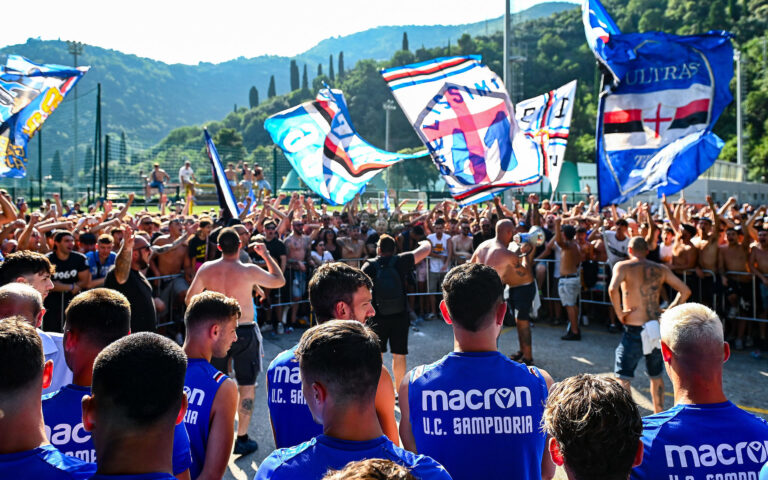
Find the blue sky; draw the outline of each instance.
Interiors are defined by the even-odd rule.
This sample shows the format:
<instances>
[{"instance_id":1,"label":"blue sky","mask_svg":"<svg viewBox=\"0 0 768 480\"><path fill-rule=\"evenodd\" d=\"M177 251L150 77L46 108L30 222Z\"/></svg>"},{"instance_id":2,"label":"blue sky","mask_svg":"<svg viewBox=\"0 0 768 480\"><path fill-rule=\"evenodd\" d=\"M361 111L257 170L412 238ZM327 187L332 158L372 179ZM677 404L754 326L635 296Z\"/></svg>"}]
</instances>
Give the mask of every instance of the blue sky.
<instances>
[{"instance_id":1,"label":"blue sky","mask_svg":"<svg viewBox=\"0 0 768 480\"><path fill-rule=\"evenodd\" d=\"M6 21L0 30L0 46L23 43L29 38L73 40L167 62L193 64L203 61L217 63L239 57L253 57L266 54L290 56L303 52L327 37L346 35L382 25L425 25L470 23L500 16L504 11L504 0L393 0L381 1L359 0L221 0L215 1L181 0L73 0L69 2L39 0L34 3L34 12L25 11L14 21ZM513 11L521 10L546 0L513 0Z\"/></svg>"}]
</instances>

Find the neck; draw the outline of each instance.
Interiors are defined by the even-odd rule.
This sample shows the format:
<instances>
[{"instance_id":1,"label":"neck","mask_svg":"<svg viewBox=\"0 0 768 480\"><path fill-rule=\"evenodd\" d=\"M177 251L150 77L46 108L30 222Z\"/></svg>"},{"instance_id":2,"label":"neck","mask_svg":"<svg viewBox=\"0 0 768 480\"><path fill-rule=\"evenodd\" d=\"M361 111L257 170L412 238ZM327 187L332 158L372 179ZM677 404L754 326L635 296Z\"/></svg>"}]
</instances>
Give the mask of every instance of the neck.
<instances>
[{"instance_id":1,"label":"neck","mask_svg":"<svg viewBox=\"0 0 768 480\"><path fill-rule=\"evenodd\" d=\"M704 372L711 374L707 377L700 374L686 372L683 376L675 373L673 381L675 404L713 404L726 402L727 398L723 392L722 383L722 369L715 372Z\"/></svg>"},{"instance_id":2,"label":"neck","mask_svg":"<svg viewBox=\"0 0 768 480\"><path fill-rule=\"evenodd\" d=\"M89 352L88 354L82 355L87 358L78 359L74 362L73 375L73 384L84 387L90 387L92 384L93 366L96 357L100 351L100 350L93 353Z\"/></svg>"},{"instance_id":3,"label":"neck","mask_svg":"<svg viewBox=\"0 0 768 480\"><path fill-rule=\"evenodd\" d=\"M239 260L239 250L234 253L230 254L226 254L222 253L222 259L224 260L231 261L235 261Z\"/></svg>"},{"instance_id":4,"label":"neck","mask_svg":"<svg viewBox=\"0 0 768 480\"><path fill-rule=\"evenodd\" d=\"M56 257L63 261L64 261L68 259L70 254L68 253L64 253L57 249L55 251Z\"/></svg>"},{"instance_id":5,"label":"neck","mask_svg":"<svg viewBox=\"0 0 768 480\"><path fill-rule=\"evenodd\" d=\"M97 473L105 475L135 475L147 473L172 473L172 460L174 429L165 427L160 430L156 427L144 430L139 434L135 432L126 432L124 426L120 427L116 425L99 425L97 429L98 433L93 435L94 445L97 453L98 461ZM122 452L132 452L127 456Z\"/></svg>"},{"instance_id":6,"label":"neck","mask_svg":"<svg viewBox=\"0 0 768 480\"><path fill-rule=\"evenodd\" d=\"M490 327L477 332L469 332L455 325L453 326L454 334L454 352L492 352L498 350L497 343L498 335L494 334Z\"/></svg>"},{"instance_id":7,"label":"neck","mask_svg":"<svg viewBox=\"0 0 768 480\"><path fill-rule=\"evenodd\" d=\"M13 434L0 435L0 454L16 453L31 450L48 443L45 433L42 412L40 390L38 389L35 395L27 395L27 399L16 400L18 407L8 408L4 405L0 406L0 410L4 415L0 417L0 432L13 432Z\"/></svg>"},{"instance_id":8,"label":"neck","mask_svg":"<svg viewBox=\"0 0 768 480\"><path fill-rule=\"evenodd\" d=\"M350 405L343 408L337 407L333 413L328 415L323 419L324 429L324 434L331 437L343 440L354 441L365 441L374 439L383 435L379 420L377 416L373 399L363 405Z\"/></svg>"},{"instance_id":9,"label":"neck","mask_svg":"<svg viewBox=\"0 0 768 480\"><path fill-rule=\"evenodd\" d=\"M184 342L183 349L189 359L197 358L200 359L204 359L209 362L210 362L213 356L211 345L205 342L197 341L194 337L194 332L189 332Z\"/></svg>"}]
</instances>

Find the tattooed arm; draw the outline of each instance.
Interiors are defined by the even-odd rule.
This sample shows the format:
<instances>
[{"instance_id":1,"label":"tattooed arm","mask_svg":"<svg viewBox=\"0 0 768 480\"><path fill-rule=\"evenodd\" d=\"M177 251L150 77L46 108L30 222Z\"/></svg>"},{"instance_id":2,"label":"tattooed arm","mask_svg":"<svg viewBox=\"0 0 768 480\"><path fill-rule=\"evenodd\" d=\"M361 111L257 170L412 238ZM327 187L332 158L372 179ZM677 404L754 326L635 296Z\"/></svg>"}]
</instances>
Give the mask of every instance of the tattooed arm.
<instances>
[{"instance_id":1,"label":"tattooed arm","mask_svg":"<svg viewBox=\"0 0 768 480\"><path fill-rule=\"evenodd\" d=\"M133 247L135 238L131 227L126 225L125 228L124 238L116 259L115 262L114 272L115 278L119 284L125 284L129 277L132 259Z\"/></svg>"}]
</instances>

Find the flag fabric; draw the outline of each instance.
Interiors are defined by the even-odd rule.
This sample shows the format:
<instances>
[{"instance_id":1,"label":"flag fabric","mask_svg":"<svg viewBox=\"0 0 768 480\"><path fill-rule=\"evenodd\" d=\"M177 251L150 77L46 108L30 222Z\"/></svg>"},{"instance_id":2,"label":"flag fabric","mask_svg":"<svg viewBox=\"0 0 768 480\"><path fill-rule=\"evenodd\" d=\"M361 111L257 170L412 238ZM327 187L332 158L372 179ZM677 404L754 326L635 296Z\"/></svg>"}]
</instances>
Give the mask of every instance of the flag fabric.
<instances>
[{"instance_id":1,"label":"flag fabric","mask_svg":"<svg viewBox=\"0 0 768 480\"><path fill-rule=\"evenodd\" d=\"M714 163L724 143L711 130L725 108L732 100L729 84L733 75L733 50L728 32L711 32L701 35L679 36L658 32L641 33L612 35L611 42L618 51L633 51L637 57L630 60L621 55L608 59L617 70L625 72L618 82L606 86L600 98L596 134L599 194L601 204L622 203L639 193L656 189L659 196L674 194L689 185Z\"/></svg>"},{"instance_id":2,"label":"flag fabric","mask_svg":"<svg viewBox=\"0 0 768 480\"><path fill-rule=\"evenodd\" d=\"M6 64L0 68L0 177L15 178L22 178L26 176L27 155L26 147L33 136L90 67L70 67L50 64L38 65L18 55L9 55Z\"/></svg>"},{"instance_id":3,"label":"flag fabric","mask_svg":"<svg viewBox=\"0 0 768 480\"><path fill-rule=\"evenodd\" d=\"M459 56L439 58L419 63L382 70L382 76L419 137L429 150L433 160L455 199L462 205L488 200L495 194L511 187L519 187L540 181L543 169L544 157L534 143L525 136L515 120L514 109L501 79L481 62L481 56Z\"/></svg>"},{"instance_id":4,"label":"flag fabric","mask_svg":"<svg viewBox=\"0 0 768 480\"><path fill-rule=\"evenodd\" d=\"M222 218L229 219L238 217L240 212L237 201L226 176L225 171L215 146L206 128L204 128L204 139L211 166L213 181L216 187L219 204L222 210Z\"/></svg>"},{"instance_id":5,"label":"flag fabric","mask_svg":"<svg viewBox=\"0 0 768 480\"><path fill-rule=\"evenodd\" d=\"M519 102L515 107L516 118L520 127L528 137L533 139L546 160L544 164L544 175L549 179L552 189L552 193L556 191L567 144L576 90L577 81L575 80L568 84L539 96Z\"/></svg>"},{"instance_id":6,"label":"flag fabric","mask_svg":"<svg viewBox=\"0 0 768 480\"><path fill-rule=\"evenodd\" d=\"M314 101L304 103L269 117L265 122L265 127L275 143L282 149L293 168L310 189L332 204L339 205L351 201L357 193L361 193L369 181L382 170L402 160L424 156L425 152L407 155L384 151L373 146L360 137L353 126L343 94L340 90L322 89Z\"/></svg>"},{"instance_id":7,"label":"flag fabric","mask_svg":"<svg viewBox=\"0 0 768 480\"><path fill-rule=\"evenodd\" d=\"M599 62L603 65L616 77L611 64L607 63L606 59L610 55L605 51L611 47L610 41L612 36L621 34L620 30L599 0L583 0L582 7L582 18L585 30L585 35L589 46L595 55Z\"/></svg>"}]
</instances>

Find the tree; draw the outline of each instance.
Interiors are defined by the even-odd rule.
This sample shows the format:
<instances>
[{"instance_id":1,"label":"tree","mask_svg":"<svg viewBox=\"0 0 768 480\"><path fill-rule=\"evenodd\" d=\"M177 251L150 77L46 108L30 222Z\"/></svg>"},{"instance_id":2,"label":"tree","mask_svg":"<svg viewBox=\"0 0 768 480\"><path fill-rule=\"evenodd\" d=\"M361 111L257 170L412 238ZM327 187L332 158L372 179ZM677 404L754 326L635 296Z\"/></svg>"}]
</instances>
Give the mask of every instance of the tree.
<instances>
[{"instance_id":1,"label":"tree","mask_svg":"<svg viewBox=\"0 0 768 480\"><path fill-rule=\"evenodd\" d=\"M339 54L338 61L338 78L341 80L343 77L345 72L344 71L344 63L343 52L342 50Z\"/></svg>"},{"instance_id":2,"label":"tree","mask_svg":"<svg viewBox=\"0 0 768 480\"><path fill-rule=\"evenodd\" d=\"M320 76L323 75L323 71L322 64L320 63L318 63L317 72L316 76Z\"/></svg>"},{"instance_id":3,"label":"tree","mask_svg":"<svg viewBox=\"0 0 768 480\"><path fill-rule=\"evenodd\" d=\"M290 60L290 90L293 91L298 90L300 86L299 71L297 64L295 60Z\"/></svg>"},{"instance_id":4,"label":"tree","mask_svg":"<svg viewBox=\"0 0 768 480\"><path fill-rule=\"evenodd\" d=\"M332 83L333 82L335 81L334 69L333 64L333 56L331 53L329 56L329 77Z\"/></svg>"},{"instance_id":5,"label":"tree","mask_svg":"<svg viewBox=\"0 0 768 480\"><path fill-rule=\"evenodd\" d=\"M127 156L126 135L124 130L121 130L120 141L118 148L118 159L120 165L127 165ZM89 167L93 162L93 152L91 147L89 146L91 156L89 161L88 156L88 150L86 154L86 158L85 169L89 168Z\"/></svg>"},{"instance_id":6,"label":"tree","mask_svg":"<svg viewBox=\"0 0 768 480\"><path fill-rule=\"evenodd\" d=\"M308 65L304 64L303 70L301 87L302 91L304 91L308 92L309 89L308 84L308 79L307 66Z\"/></svg>"},{"instance_id":7,"label":"tree","mask_svg":"<svg viewBox=\"0 0 768 480\"><path fill-rule=\"evenodd\" d=\"M402 42L402 46L401 50L408 51L409 49L409 43L408 39L407 32L403 32Z\"/></svg>"},{"instance_id":8,"label":"tree","mask_svg":"<svg viewBox=\"0 0 768 480\"><path fill-rule=\"evenodd\" d=\"M275 78L273 74L270 78L267 95L268 95L268 98L272 98L276 96Z\"/></svg>"},{"instance_id":9,"label":"tree","mask_svg":"<svg viewBox=\"0 0 768 480\"><path fill-rule=\"evenodd\" d=\"M61 155L59 150L56 150L54 154L50 169L50 174L53 181L59 181L63 180L63 172L61 160Z\"/></svg>"},{"instance_id":10,"label":"tree","mask_svg":"<svg viewBox=\"0 0 768 480\"><path fill-rule=\"evenodd\" d=\"M255 86L252 86L249 91L249 102L250 108L255 108L258 106L259 102L259 96L258 91Z\"/></svg>"}]
</instances>

